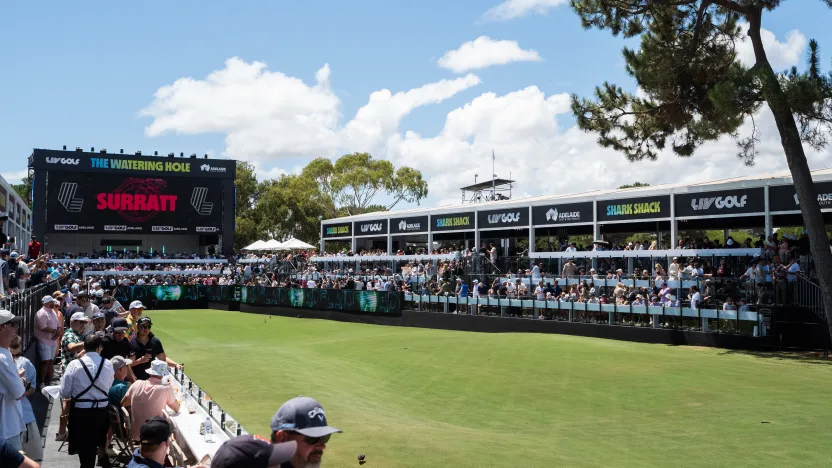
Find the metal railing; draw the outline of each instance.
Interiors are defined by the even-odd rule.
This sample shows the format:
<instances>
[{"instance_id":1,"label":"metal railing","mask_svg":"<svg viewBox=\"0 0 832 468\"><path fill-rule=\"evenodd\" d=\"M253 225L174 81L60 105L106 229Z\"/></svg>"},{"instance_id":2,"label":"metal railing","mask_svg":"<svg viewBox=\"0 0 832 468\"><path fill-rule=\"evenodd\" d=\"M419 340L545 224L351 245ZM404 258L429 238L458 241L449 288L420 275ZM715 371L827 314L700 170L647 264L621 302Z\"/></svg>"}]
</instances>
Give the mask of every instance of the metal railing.
<instances>
[{"instance_id":1,"label":"metal railing","mask_svg":"<svg viewBox=\"0 0 832 468\"><path fill-rule=\"evenodd\" d=\"M60 288L58 280L53 280L48 282L25 289L22 292L0 299L0 308L11 311L15 316L23 317L23 319L19 326L19 334L25 346L29 345L34 337L35 323L35 316L37 312L42 306L41 300L43 296L50 295Z\"/></svg>"},{"instance_id":2,"label":"metal railing","mask_svg":"<svg viewBox=\"0 0 832 468\"><path fill-rule=\"evenodd\" d=\"M178 383L182 389L188 389L193 398L207 413L212 419L229 437L235 437L241 435L249 434L235 418L234 418L208 395L204 390L185 374L184 369L174 369L171 375Z\"/></svg>"},{"instance_id":3,"label":"metal railing","mask_svg":"<svg viewBox=\"0 0 832 468\"><path fill-rule=\"evenodd\" d=\"M786 284L785 301L790 301L809 310L825 323L828 323L828 319L824 310L823 295L820 286L816 283L799 274L794 281Z\"/></svg>"}]
</instances>

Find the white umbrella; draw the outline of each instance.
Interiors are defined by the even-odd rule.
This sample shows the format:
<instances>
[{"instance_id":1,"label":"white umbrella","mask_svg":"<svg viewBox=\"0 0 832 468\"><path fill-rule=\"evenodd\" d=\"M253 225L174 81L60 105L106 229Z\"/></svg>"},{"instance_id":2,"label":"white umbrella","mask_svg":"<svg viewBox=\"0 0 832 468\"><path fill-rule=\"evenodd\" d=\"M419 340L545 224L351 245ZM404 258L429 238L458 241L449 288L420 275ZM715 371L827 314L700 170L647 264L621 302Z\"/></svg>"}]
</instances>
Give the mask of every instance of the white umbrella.
<instances>
[{"instance_id":1,"label":"white umbrella","mask_svg":"<svg viewBox=\"0 0 832 468\"><path fill-rule=\"evenodd\" d=\"M279 250L283 249L283 244L275 239L271 239L271 240L265 242L262 248L262 250Z\"/></svg>"},{"instance_id":2,"label":"white umbrella","mask_svg":"<svg viewBox=\"0 0 832 468\"><path fill-rule=\"evenodd\" d=\"M266 244L263 240L259 240L255 242L246 247L245 247L241 250L262 250Z\"/></svg>"},{"instance_id":3,"label":"white umbrella","mask_svg":"<svg viewBox=\"0 0 832 468\"><path fill-rule=\"evenodd\" d=\"M281 246L283 250L313 249L317 247L302 241L295 238L290 238L290 239L282 243Z\"/></svg>"}]
</instances>

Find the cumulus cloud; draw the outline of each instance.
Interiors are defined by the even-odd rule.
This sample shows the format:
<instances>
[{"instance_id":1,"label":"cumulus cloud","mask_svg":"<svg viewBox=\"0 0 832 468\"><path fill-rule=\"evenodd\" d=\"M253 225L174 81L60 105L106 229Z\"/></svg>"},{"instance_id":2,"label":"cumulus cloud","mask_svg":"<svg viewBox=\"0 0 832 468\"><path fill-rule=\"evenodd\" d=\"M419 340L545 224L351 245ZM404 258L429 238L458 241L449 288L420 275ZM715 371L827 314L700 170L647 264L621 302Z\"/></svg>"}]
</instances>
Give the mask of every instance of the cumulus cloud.
<instances>
[{"instance_id":1,"label":"cumulus cloud","mask_svg":"<svg viewBox=\"0 0 832 468\"><path fill-rule=\"evenodd\" d=\"M550 10L568 2L565 0L504 0L504 1L486 11L482 18L487 21L503 21L521 17L531 14L545 15Z\"/></svg>"},{"instance_id":2,"label":"cumulus cloud","mask_svg":"<svg viewBox=\"0 0 832 468\"><path fill-rule=\"evenodd\" d=\"M327 64L316 72L314 84L308 85L301 80L267 68L264 62L248 63L236 57L225 61L225 67L211 73L204 79L182 78L157 90L150 105L140 111L138 115L154 119L144 130L151 137L168 133L187 134L217 132L226 134L226 156L251 161L273 161L286 158L331 155L340 149L347 148L351 151L374 151L396 130L401 119L418 107L440 102L480 83L480 78L471 74L451 80L443 80L406 91L394 93L385 89L372 93L369 100L346 125L341 125L340 101L330 87L331 71Z\"/></svg>"},{"instance_id":3,"label":"cumulus cloud","mask_svg":"<svg viewBox=\"0 0 832 468\"><path fill-rule=\"evenodd\" d=\"M481 36L472 41L465 42L457 49L447 51L438 61L439 66L459 73L488 67L494 65L502 65L514 62L527 61L542 61L542 58L537 51L529 49L525 50L520 47L517 41L505 40L493 40L487 36Z\"/></svg>"},{"instance_id":4,"label":"cumulus cloud","mask_svg":"<svg viewBox=\"0 0 832 468\"><path fill-rule=\"evenodd\" d=\"M5 172L1 174L4 179L10 184L20 184L25 177L29 174L27 168L22 170Z\"/></svg>"},{"instance_id":5,"label":"cumulus cloud","mask_svg":"<svg viewBox=\"0 0 832 468\"><path fill-rule=\"evenodd\" d=\"M787 33L785 42L780 42L772 32L763 28L761 30L761 38L765 48L767 57L772 67L775 71L784 70L799 64L808 43L806 36L798 30L794 30ZM736 49L738 61L749 67L755 65L756 59L750 39L745 35L743 41L737 44ZM748 27L748 23L741 23L740 26L743 31L747 31Z\"/></svg>"},{"instance_id":6,"label":"cumulus cloud","mask_svg":"<svg viewBox=\"0 0 832 468\"><path fill-rule=\"evenodd\" d=\"M764 174L788 170L771 113L765 108L756 118L762 137L757 165L749 169L736 158L736 143L729 138L705 145L692 158L680 158L668 152L662 153L656 162L629 163L622 154L598 146L595 135L583 132L573 126L565 127L558 121L569 114L569 97L565 94L547 95L536 87L532 86L500 96L493 93L485 93L448 114L442 131L434 136L424 136L408 131L392 136L388 144L388 157L398 164L415 164L427 177L433 200L437 204L459 204L458 187L474 181L474 175L479 174L479 182L490 178L492 149L496 154L496 176L517 180L516 193L529 195L566 194L613 188L637 181L653 184L697 182L751 174ZM811 167L819 169L830 156L807 149ZM744 136L751 132L747 126L740 131Z\"/></svg>"}]
</instances>

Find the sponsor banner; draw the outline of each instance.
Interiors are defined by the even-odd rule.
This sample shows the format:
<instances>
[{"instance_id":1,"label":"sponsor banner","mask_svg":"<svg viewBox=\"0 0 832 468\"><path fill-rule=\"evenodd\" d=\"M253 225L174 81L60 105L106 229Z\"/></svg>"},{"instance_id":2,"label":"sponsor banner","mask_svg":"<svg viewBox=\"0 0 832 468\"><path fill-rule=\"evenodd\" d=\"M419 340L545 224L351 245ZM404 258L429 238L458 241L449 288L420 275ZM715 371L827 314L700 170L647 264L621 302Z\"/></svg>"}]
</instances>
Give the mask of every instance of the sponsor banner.
<instances>
[{"instance_id":1,"label":"sponsor banner","mask_svg":"<svg viewBox=\"0 0 832 468\"><path fill-rule=\"evenodd\" d=\"M612 221L641 219L664 218L670 218L670 195L657 196L597 201L597 217L599 221Z\"/></svg>"},{"instance_id":2,"label":"sponsor banner","mask_svg":"<svg viewBox=\"0 0 832 468\"><path fill-rule=\"evenodd\" d=\"M793 185L788 185L784 186L773 186L769 187L769 208L771 212L782 211L800 211L800 203L795 189ZM814 187L816 196L821 209L832 209L832 182L814 182Z\"/></svg>"},{"instance_id":3,"label":"sponsor banner","mask_svg":"<svg viewBox=\"0 0 832 468\"><path fill-rule=\"evenodd\" d=\"M380 291L359 291L340 289L273 288L254 286L243 286L241 293L241 302L254 305L289 307L322 310L334 310L351 313L388 314L400 315L402 306L400 293Z\"/></svg>"},{"instance_id":4,"label":"sponsor banner","mask_svg":"<svg viewBox=\"0 0 832 468\"><path fill-rule=\"evenodd\" d=\"M502 227L527 227L529 224L529 212L528 207L520 207L518 208L505 209L499 210L479 211L477 215L478 217L478 228L482 229Z\"/></svg>"},{"instance_id":5,"label":"sponsor banner","mask_svg":"<svg viewBox=\"0 0 832 468\"><path fill-rule=\"evenodd\" d=\"M94 174L53 172L48 175L47 186L47 226L74 225L81 221L92 224L89 230L98 233L126 232L133 233L168 233L193 234L206 231L196 230L197 226L211 228L220 233L222 224L222 186L219 180L202 180L167 177L119 177ZM67 230L54 227L55 231Z\"/></svg>"},{"instance_id":6,"label":"sponsor banner","mask_svg":"<svg viewBox=\"0 0 832 468\"><path fill-rule=\"evenodd\" d=\"M429 216L416 216L418 217L396 218L390 219L390 230L392 234L403 233L412 233L427 232L429 225Z\"/></svg>"},{"instance_id":7,"label":"sponsor banner","mask_svg":"<svg viewBox=\"0 0 832 468\"><path fill-rule=\"evenodd\" d=\"M708 192L676 194L674 198L675 202L675 217L703 217L708 216L741 213L756 213L765 211L764 188L754 188L729 190Z\"/></svg>"},{"instance_id":8,"label":"sponsor banner","mask_svg":"<svg viewBox=\"0 0 832 468\"><path fill-rule=\"evenodd\" d=\"M378 220L354 222L353 227L355 236L371 236L386 235L388 232L388 220L384 219L385 220Z\"/></svg>"},{"instance_id":9,"label":"sponsor banner","mask_svg":"<svg viewBox=\"0 0 832 468\"><path fill-rule=\"evenodd\" d=\"M532 225L550 225L572 223L593 223L593 202L583 202L581 203L561 204L553 205L537 206L532 208Z\"/></svg>"},{"instance_id":10,"label":"sponsor banner","mask_svg":"<svg viewBox=\"0 0 832 468\"><path fill-rule=\"evenodd\" d=\"M433 215L430 216L431 222L431 228L433 232L442 231L465 230L473 230L475 226L475 216L474 212L459 212L461 213L456 213Z\"/></svg>"},{"instance_id":11,"label":"sponsor banner","mask_svg":"<svg viewBox=\"0 0 832 468\"><path fill-rule=\"evenodd\" d=\"M236 163L230 160L181 157L147 156L77 152L35 149L32 157L30 167L37 169L42 169L58 171L107 173L133 176L137 175L164 176L184 176L206 178L222 178L233 179L236 172Z\"/></svg>"},{"instance_id":12,"label":"sponsor banner","mask_svg":"<svg viewBox=\"0 0 832 468\"><path fill-rule=\"evenodd\" d=\"M324 238L343 237L350 237L352 234L352 223L340 223L336 224L328 224L322 226L323 233L322 234Z\"/></svg>"}]
</instances>

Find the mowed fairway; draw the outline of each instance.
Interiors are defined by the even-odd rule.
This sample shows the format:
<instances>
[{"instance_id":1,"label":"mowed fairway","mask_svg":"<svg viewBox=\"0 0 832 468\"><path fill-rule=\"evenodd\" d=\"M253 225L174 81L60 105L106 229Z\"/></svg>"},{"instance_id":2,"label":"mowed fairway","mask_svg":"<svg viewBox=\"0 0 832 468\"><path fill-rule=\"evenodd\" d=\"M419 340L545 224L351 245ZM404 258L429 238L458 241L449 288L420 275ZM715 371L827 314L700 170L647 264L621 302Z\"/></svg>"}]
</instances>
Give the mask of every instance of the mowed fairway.
<instances>
[{"instance_id":1,"label":"mowed fairway","mask_svg":"<svg viewBox=\"0 0 832 468\"><path fill-rule=\"evenodd\" d=\"M486 334L354 324L207 310L148 312L169 356L186 364L186 372L251 432L268 436L270 418L283 401L300 394L316 397L324 405L330 424L345 430L330 440L323 466L357 466L356 455L366 453L369 468L445 466L450 467L798 467L832 467L832 366L825 362L760 357L714 349L653 345L544 334Z\"/></svg>"}]
</instances>

